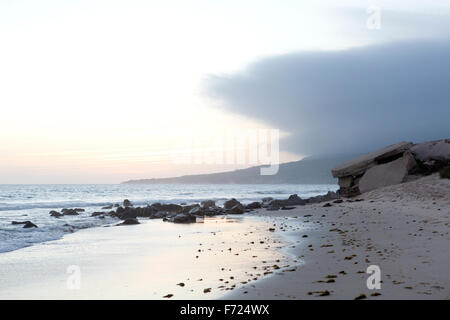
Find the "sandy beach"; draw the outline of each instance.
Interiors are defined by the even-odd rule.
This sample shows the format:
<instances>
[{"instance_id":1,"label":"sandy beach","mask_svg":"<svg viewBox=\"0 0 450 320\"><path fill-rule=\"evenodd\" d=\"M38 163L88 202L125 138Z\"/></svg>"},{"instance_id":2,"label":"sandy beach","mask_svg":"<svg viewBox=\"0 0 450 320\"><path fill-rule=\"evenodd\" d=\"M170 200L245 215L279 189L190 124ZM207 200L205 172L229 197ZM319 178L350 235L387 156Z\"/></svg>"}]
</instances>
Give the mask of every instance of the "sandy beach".
<instances>
[{"instance_id":1,"label":"sandy beach","mask_svg":"<svg viewBox=\"0 0 450 320\"><path fill-rule=\"evenodd\" d=\"M285 218L282 231L288 234L295 242L290 248L290 252L298 257L303 263L295 268L281 271L266 279L261 280L254 284L244 286L224 297L226 299L353 299L363 294L368 299L450 299L450 274L447 269L450 264L450 256L447 252L450 245L450 179L440 179L437 174L415 181L383 188L356 197L362 201L333 203L331 207L325 207L321 204L302 206L290 211L257 211L256 215ZM369 265L378 265L381 270L381 290L369 290L365 284L369 275L365 271ZM323 296L324 291L330 294ZM280 224L276 227L280 232Z\"/></svg>"},{"instance_id":2,"label":"sandy beach","mask_svg":"<svg viewBox=\"0 0 450 320\"><path fill-rule=\"evenodd\" d=\"M354 198L295 207L291 210L270 211L262 208L243 215L230 215L206 218L193 224L181 225L155 220L141 219L141 225L123 226L112 225L82 230L58 240L46 242L6 253L0 254L0 299L353 299L362 295L367 299L450 299L450 255L446 254L450 244L449 226L450 222L450 181L433 175L412 182L381 188ZM366 284L368 276L366 269L372 265L380 266L381 274L381 290L369 290ZM68 289L67 282L71 275L68 271L69 266L80 267L80 288Z\"/></svg>"}]
</instances>

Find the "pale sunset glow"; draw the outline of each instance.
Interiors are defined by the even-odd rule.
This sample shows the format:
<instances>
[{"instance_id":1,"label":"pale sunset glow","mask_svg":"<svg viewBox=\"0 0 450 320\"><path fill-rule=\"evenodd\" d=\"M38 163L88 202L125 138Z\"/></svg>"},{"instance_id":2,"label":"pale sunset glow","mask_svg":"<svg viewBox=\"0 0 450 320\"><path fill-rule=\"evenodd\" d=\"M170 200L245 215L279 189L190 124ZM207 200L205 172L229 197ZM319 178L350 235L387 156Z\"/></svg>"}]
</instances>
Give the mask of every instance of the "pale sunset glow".
<instances>
[{"instance_id":1,"label":"pale sunset glow","mask_svg":"<svg viewBox=\"0 0 450 320\"><path fill-rule=\"evenodd\" d=\"M210 77L223 76L244 70L256 60L267 56L307 50L340 50L378 41L379 35L369 34L363 23L355 28L355 21L366 19L365 5L361 4L361 14L348 20L346 8L356 2L348 1L333 9L328 1L313 6L301 1L222 1L44 1L1 1L0 8L0 109L1 124L0 175L3 183L60 183L119 182L125 178L173 176L171 175L221 171L223 167L174 166L167 157L172 140L194 130L202 132L205 136L232 128L275 128L290 133L270 122L223 109L220 102L205 94L204 82ZM301 151L281 150L281 161L297 160L304 156Z\"/></svg>"}]
</instances>

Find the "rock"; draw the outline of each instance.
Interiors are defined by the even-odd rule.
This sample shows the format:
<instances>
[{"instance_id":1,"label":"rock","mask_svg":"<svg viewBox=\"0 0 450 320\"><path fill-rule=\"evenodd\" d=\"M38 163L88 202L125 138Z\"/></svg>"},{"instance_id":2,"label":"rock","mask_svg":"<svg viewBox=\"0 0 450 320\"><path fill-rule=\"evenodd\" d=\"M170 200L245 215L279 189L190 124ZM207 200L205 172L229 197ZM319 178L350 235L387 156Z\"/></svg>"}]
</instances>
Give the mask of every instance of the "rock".
<instances>
[{"instance_id":1,"label":"rock","mask_svg":"<svg viewBox=\"0 0 450 320\"><path fill-rule=\"evenodd\" d=\"M133 225L140 224L140 223L137 219L133 218L129 218L125 219L121 224L118 225Z\"/></svg>"},{"instance_id":2,"label":"rock","mask_svg":"<svg viewBox=\"0 0 450 320\"><path fill-rule=\"evenodd\" d=\"M229 209L230 209L239 204L240 205L241 203L234 198L231 199L227 201L225 201L224 206L224 208L228 210Z\"/></svg>"},{"instance_id":3,"label":"rock","mask_svg":"<svg viewBox=\"0 0 450 320\"><path fill-rule=\"evenodd\" d=\"M125 210L126 209L121 206L119 206L118 208L117 206L116 213L119 214L120 214L124 212Z\"/></svg>"},{"instance_id":4,"label":"rock","mask_svg":"<svg viewBox=\"0 0 450 320\"><path fill-rule=\"evenodd\" d=\"M289 196L289 198L284 200L279 200L277 199L270 202L271 205L279 207L287 206L300 205L304 205L308 202L307 201L302 199L296 194Z\"/></svg>"},{"instance_id":5,"label":"rock","mask_svg":"<svg viewBox=\"0 0 450 320\"><path fill-rule=\"evenodd\" d=\"M359 183L359 189L361 193L367 192L381 187L402 183L406 180L408 174L417 164L414 158L410 152L406 152L403 157L391 162L385 164L377 165L367 170L361 179Z\"/></svg>"},{"instance_id":6,"label":"rock","mask_svg":"<svg viewBox=\"0 0 450 320\"><path fill-rule=\"evenodd\" d=\"M306 203L306 201L300 198L297 194L293 194L292 196L291 194L287 200L288 205L305 205Z\"/></svg>"},{"instance_id":7,"label":"rock","mask_svg":"<svg viewBox=\"0 0 450 320\"><path fill-rule=\"evenodd\" d=\"M26 221L23 227L24 228L37 228L39 227L30 221Z\"/></svg>"},{"instance_id":8,"label":"rock","mask_svg":"<svg viewBox=\"0 0 450 320\"><path fill-rule=\"evenodd\" d=\"M202 214L203 210L200 206L199 206L195 207L193 207L188 213L192 215L204 215Z\"/></svg>"},{"instance_id":9,"label":"rock","mask_svg":"<svg viewBox=\"0 0 450 320\"><path fill-rule=\"evenodd\" d=\"M244 213L244 209L245 209L243 205L239 203L240 204L238 204L234 206L226 212L229 214L242 214Z\"/></svg>"},{"instance_id":10,"label":"rock","mask_svg":"<svg viewBox=\"0 0 450 320\"><path fill-rule=\"evenodd\" d=\"M205 200L207 201L202 201L201 204L202 208L211 208L216 206L215 203L215 201L211 200Z\"/></svg>"},{"instance_id":11,"label":"rock","mask_svg":"<svg viewBox=\"0 0 450 320\"><path fill-rule=\"evenodd\" d=\"M275 211L280 210L280 206L275 203L272 203L273 201L265 208L269 211Z\"/></svg>"},{"instance_id":12,"label":"rock","mask_svg":"<svg viewBox=\"0 0 450 320\"><path fill-rule=\"evenodd\" d=\"M63 216L64 215L79 215L79 214L76 210L72 209L62 209Z\"/></svg>"},{"instance_id":13,"label":"rock","mask_svg":"<svg viewBox=\"0 0 450 320\"><path fill-rule=\"evenodd\" d=\"M154 213L149 217L152 219L159 219L167 217L168 213L160 211Z\"/></svg>"},{"instance_id":14,"label":"rock","mask_svg":"<svg viewBox=\"0 0 450 320\"><path fill-rule=\"evenodd\" d=\"M192 205L187 205L182 207L181 213L188 213L194 208L200 208L200 205L198 204L190 204Z\"/></svg>"},{"instance_id":15,"label":"rock","mask_svg":"<svg viewBox=\"0 0 450 320\"><path fill-rule=\"evenodd\" d=\"M280 209L283 210L292 210L296 208L294 207L288 207L284 206Z\"/></svg>"},{"instance_id":16,"label":"rock","mask_svg":"<svg viewBox=\"0 0 450 320\"><path fill-rule=\"evenodd\" d=\"M154 216L154 215L157 211L154 207L148 206L146 207L140 207L136 208L136 216L139 217L143 217L150 218Z\"/></svg>"},{"instance_id":17,"label":"rock","mask_svg":"<svg viewBox=\"0 0 450 320\"><path fill-rule=\"evenodd\" d=\"M126 199L123 201L123 206L125 207L129 207L133 206L130 200Z\"/></svg>"},{"instance_id":18,"label":"rock","mask_svg":"<svg viewBox=\"0 0 450 320\"><path fill-rule=\"evenodd\" d=\"M340 177L338 181L339 186L342 188L348 188L352 186L353 184L353 177L351 176L348 176L344 177Z\"/></svg>"},{"instance_id":19,"label":"rock","mask_svg":"<svg viewBox=\"0 0 450 320\"><path fill-rule=\"evenodd\" d=\"M370 168L378 164L386 163L396 159L397 158L402 156L405 151L410 149L414 145L410 142L401 142L396 144L389 146L375 152L370 153L344 163L336 167L332 171L332 175L336 178L340 178L350 176L357 176L363 174Z\"/></svg>"},{"instance_id":20,"label":"rock","mask_svg":"<svg viewBox=\"0 0 450 320\"><path fill-rule=\"evenodd\" d=\"M91 218L92 217L100 216L104 214L104 212L94 212L91 214Z\"/></svg>"},{"instance_id":21,"label":"rock","mask_svg":"<svg viewBox=\"0 0 450 320\"><path fill-rule=\"evenodd\" d=\"M262 204L259 202L253 202L245 206L246 209L258 209L262 207Z\"/></svg>"},{"instance_id":22,"label":"rock","mask_svg":"<svg viewBox=\"0 0 450 320\"><path fill-rule=\"evenodd\" d=\"M14 225L25 224L31 221L12 221L11 224Z\"/></svg>"},{"instance_id":23,"label":"rock","mask_svg":"<svg viewBox=\"0 0 450 320\"><path fill-rule=\"evenodd\" d=\"M53 210L49 212L50 216L52 216L58 218L64 215L56 211Z\"/></svg>"},{"instance_id":24,"label":"rock","mask_svg":"<svg viewBox=\"0 0 450 320\"><path fill-rule=\"evenodd\" d=\"M163 211L167 212L178 213L182 211L183 209L184 208L180 205L174 204L167 204L155 203L150 206L157 210L158 211Z\"/></svg>"},{"instance_id":25,"label":"rock","mask_svg":"<svg viewBox=\"0 0 450 320\"><path fill-rule=\"evenodd\" d=\"M138 214L138 212L135 208L129 207L125 207L123 212L119 214L118 213L118 217L122 220L130 219L135 218L133 219L137 218Z\"/></svg>"},{"instance_id":26,"label":"rock","mask_svg":"<svg viewBox=\"0 0 450 320\"><path fill-rule=\"evenodd\" d=\"M192 215L181 213L179 214L178 214L174 217L173 218L173 222L176 223L195 223L196 221L196 217Z\"/></svg>"},{"instance_id":27,"label":"rock","mask_svg":"<svg viewBox=\"0 0 450 320\"><path fill-rule=\"evenodd\" d=\"M333 205L331 203L327 203L322 206L324 207L330 207Z\"/></svg>"},{"instance_id":28,"label":"rock","mask_svg":"<svg viewBox=\"0 0 450 320\"><path fill-rule=\"evenodd\" d=\"M71 209L77 212L85 212L85 209L79 208L74 208L76 209Z\"/></svg>"},{"instance_id":29,"label":"rock","mask_svg":"<svg viewBox=\"0 0 450 320\"><path fill-rule=\"evenodd\" d=\"M443 140L433 141L429 142L421 143L414 146L410 150L414 156L418 161L424 162L432 160L445 161L450 161L450 139L445 139Z\"/></svg>"},{"instance_id":30,"label":"rock","mask_svg":"<svg viewBox=\"0 0 450 320\"><path fill-rule=\"evenodd\" d=\"M105 210L109 210L113 208L113 206L111 205L103 207L100 209Z\"/></svg>"}]
</instances>

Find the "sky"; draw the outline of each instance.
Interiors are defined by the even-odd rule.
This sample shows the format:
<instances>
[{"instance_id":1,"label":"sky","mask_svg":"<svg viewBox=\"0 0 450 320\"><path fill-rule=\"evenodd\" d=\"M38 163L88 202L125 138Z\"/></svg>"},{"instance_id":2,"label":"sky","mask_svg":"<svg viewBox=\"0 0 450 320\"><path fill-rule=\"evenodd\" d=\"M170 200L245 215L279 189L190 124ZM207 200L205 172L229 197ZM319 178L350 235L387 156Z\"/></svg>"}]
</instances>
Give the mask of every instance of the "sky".
<instances>
[{"instance_id":1,"label":"sky","mask_svg":"<svg viewBox=\"0 0 450 320\"><path fill-rule=\"evenodd\" d=\"M335 1L215 1L211 0L117 1L55 1L1 0L0 6L0 183L117 183L129 179L163 177L228 170L243 167L247 164L210 164L174 163L172 154L189 153L199 145L206 149L214 137L252 129L280 129L280 158L283 163L311 155L365 151L404 139L417 141L450 137L449 127L444 120L449 118L449 101L450 5L442 1L339 1L338 7ZM368 19L373 18L374 10L380 13L379 28L368 28Z\"/></svg>"}]
</instances>

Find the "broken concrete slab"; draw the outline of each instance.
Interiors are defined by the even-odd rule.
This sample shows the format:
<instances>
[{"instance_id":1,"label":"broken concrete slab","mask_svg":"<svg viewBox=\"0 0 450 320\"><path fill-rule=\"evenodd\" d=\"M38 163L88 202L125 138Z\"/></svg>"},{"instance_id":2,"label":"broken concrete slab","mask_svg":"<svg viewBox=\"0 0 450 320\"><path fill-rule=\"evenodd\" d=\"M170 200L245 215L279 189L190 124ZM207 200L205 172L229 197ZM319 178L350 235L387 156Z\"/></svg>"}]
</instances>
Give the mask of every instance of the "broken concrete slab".
<instances>
[{"instance_id":1,"label":"broken concrete slab","mask_svg":"<svg viewBox=\"0 0 450 320\"><path fill-rule=\"evenodd\" d=\"M409 173L417 164L413 155L409 152L405 152L403 156L400 158L391 162L374 166L368 169L363 176L359 182L359 189L361 193L363 193L382 187L401 183L405 181Z\"/></svg>"},{"instance_id":2,"label":"broken concrete slab","mask_svg":"<svg viewBox=\"0 0 450 320\"><path fill-rule=\"evenodd\" d=\"M338 178L349 176L357 176L363 174L370 168L375 166L378 164L388 162L395 159L395 157L400 156L407 150L408 150L413 146L413 142L401 142L389 146L375 152L367 154L342 164L333 169L332 172L333 177Z\"/></svg>"},{"instance_id":3,"label":"broken concrete slab","mask_svg":"<svg viewBox=\"0 0 450 320\"><path fill-rule=\"evenodd\" d=\"M344 177L340 177L338 181L339 186L342 188L347 188L352 186L353 184L353 177L351 176L348 176Z\"/></svg>"},{"instance_id":4,"label":"broken concrete slab","mask_svg":"<svg viewBox=\"0 0 450 320\"><path fill-rule=\"evenodd\" d=\"M450 161L450 139L445 139L441 140L434 141L421 143L416 145L411 148L411 151L417 160L424 162L432 160L445 161Z\"/></svg>"}]
</instances>

